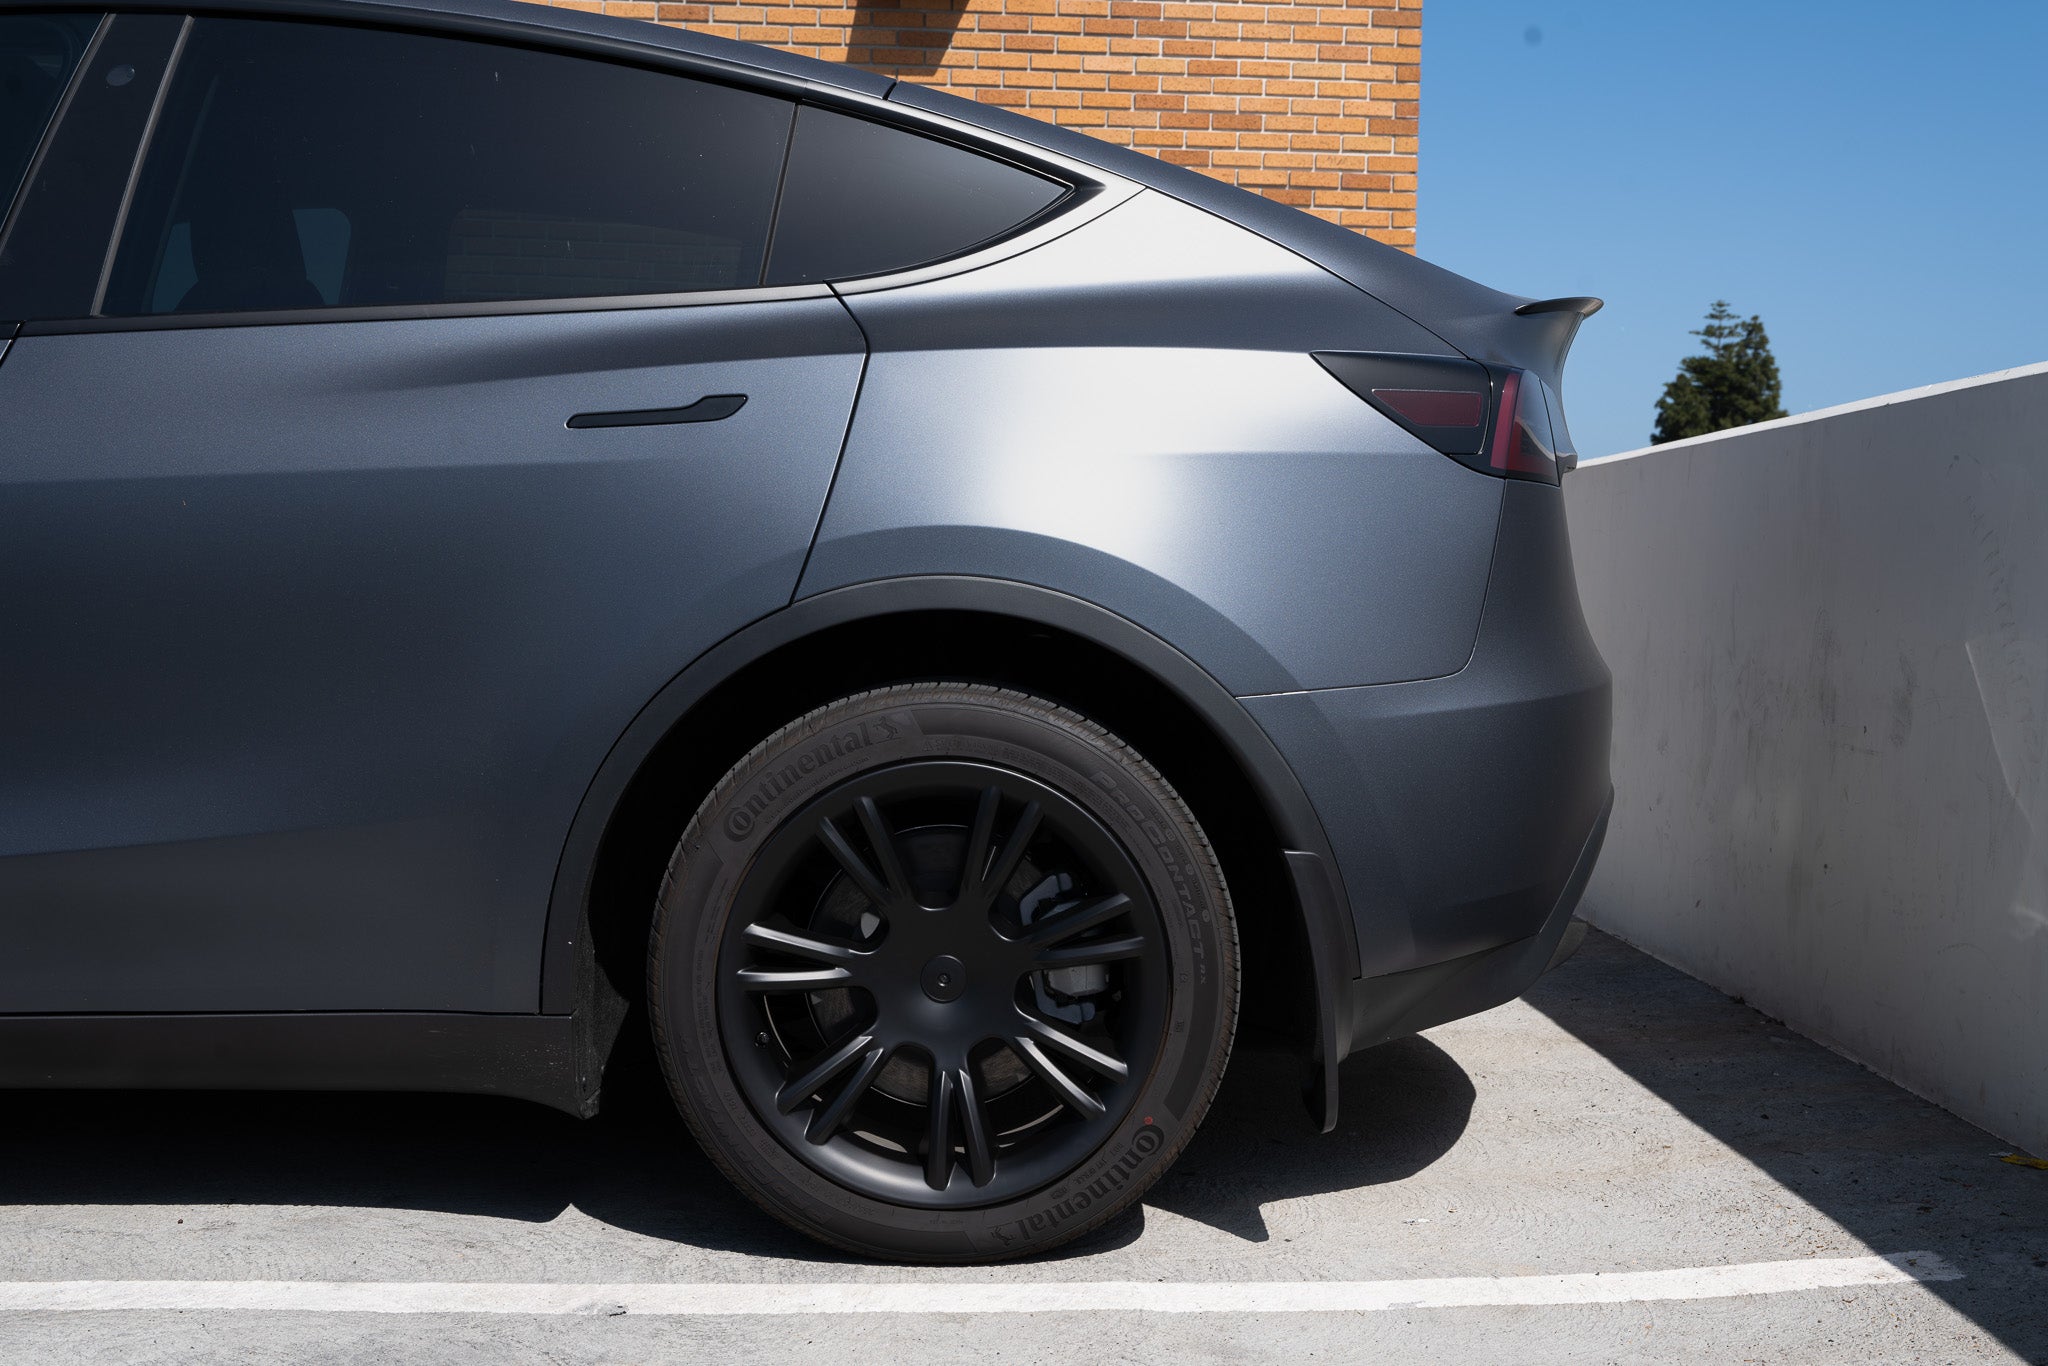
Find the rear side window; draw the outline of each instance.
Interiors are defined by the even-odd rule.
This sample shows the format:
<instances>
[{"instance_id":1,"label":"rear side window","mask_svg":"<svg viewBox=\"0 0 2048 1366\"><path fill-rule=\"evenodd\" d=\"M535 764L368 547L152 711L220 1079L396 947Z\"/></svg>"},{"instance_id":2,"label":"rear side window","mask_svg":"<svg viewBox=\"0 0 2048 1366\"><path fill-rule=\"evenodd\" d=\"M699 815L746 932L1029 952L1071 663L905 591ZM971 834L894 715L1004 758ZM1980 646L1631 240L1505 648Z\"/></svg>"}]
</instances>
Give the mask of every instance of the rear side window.
<instances>
[{"instance_id":1,"label":"rear side window","mask_svg":"<svg viewBox=\"0 0 2048 1366\"><path fill-rule=\"evenodd\" d=\"M100 19L98 14L26 15L0 15L0 222L5 218L37 148Z\"/></svg>"},{"instance_id":2,"label":"rear side window","mask_svg":"<svg viewBox=\"0 0 2048 1366\"><path fill-rule=\"evenodd\" d=\"M1005 234L1051 207L1068 193L1068 186L1010 164L936 139L807 105L799 111L767 278L769 284L795 284L887 273L950 257Z\"/></svg>"},{"instance_id":3,"label":"rear side window","mask_svg":"<svg viewBox=\"0 0 2048 1366\"><path fill-rule=\"evenodd\" d=\"M791 102L667 73L465 39L286 21L202 18L196 21L156 127L100 312L112 315L488 302L677 293L759 285L776 191L794 112Z\"/></svg>"}]
</instances>

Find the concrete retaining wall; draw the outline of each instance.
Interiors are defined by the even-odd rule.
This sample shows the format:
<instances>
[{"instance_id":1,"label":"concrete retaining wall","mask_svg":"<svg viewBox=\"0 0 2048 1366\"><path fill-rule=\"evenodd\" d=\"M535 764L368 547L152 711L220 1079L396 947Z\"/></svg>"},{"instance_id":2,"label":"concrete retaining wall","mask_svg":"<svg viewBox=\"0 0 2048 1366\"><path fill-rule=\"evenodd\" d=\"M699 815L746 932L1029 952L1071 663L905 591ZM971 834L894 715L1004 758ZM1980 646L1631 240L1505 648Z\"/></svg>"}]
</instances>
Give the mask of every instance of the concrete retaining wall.
<instances>
[{"instance_id":1,"label":"concrete retaining wall","mask_svg":"<svg viewBox=\"0 0 2048 1366\"><path fill-rule=\"evenodd\" d=\"M2011 1141L2048 1154L2048 510L2048 364L1590 462L1565 481L1580 585L1591 628L1615 674L1614 778L1619 792L1609 839L1586 901L1587 918Z\"/></svg>"}]
</instances>

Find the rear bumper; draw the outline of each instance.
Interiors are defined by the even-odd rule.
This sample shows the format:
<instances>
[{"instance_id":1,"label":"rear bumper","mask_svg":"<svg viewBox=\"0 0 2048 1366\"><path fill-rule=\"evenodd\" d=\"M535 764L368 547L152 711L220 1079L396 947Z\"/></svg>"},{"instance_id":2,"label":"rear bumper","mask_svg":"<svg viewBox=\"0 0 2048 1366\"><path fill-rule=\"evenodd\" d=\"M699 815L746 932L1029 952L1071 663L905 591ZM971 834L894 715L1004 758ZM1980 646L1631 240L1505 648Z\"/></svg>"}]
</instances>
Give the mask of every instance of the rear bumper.
<instances>
[{"instance_id":1,"label":"rear bumper","mask_svg":"<svg viewBox=\"0 0 2048 1366\"><path fill-rule=\"evenodd\" d=\"M1299 779L1328 836L1336 878L1308 853L1287 855L1301 902L1348 908L1358 943L1356 962L1317 941L1318 1030L1305 1094L1313 1117L1326 1131L1336 1123L1338 1061L1354 1051L1499 1005L1523 992L1550 965L1598 858L1613 797L1608 769L1612 680L1588 632L1580 609L1560 490L1526 481L1506 486L1485 605L1472 657L1458 674L1416 682L1279 694L1242 699Z\"/></svg>"},{"instance_id":2,"label":"rear bumper","mask_svg":"<svg viewBox=\"0 0 2048 1366\"><path fill-rule=\"evenodd\" d=\"M1589 880L1605 838L1613 801L1611 789L1595 824L1583 844L1570 877L1537 932L1527 938L1440 963L1353 982L1342 1005L1348 1017L1348 1041L1342 1051L1354 1052L1496 1007L1520 996L1552 965Z\"/></svg>"},{"instance_id":3,"label":"rear bumper","mask_svg":"<svg viewBox=\"0 0 2048 1366\"><path fill-rule=\"evenodd\" d=\"M1416 682L1289 693L1243 699L1299 779L1323 824L1356 933L1359 959L1343 977L1372 979L1460 962L1542 935L1583 862L1610 800L1611 677L1588 632L1580 608L1559 489L1519 480L1507 484L1485 606L1471 659L1454 675Z\"/></svg>"}]
</instances>

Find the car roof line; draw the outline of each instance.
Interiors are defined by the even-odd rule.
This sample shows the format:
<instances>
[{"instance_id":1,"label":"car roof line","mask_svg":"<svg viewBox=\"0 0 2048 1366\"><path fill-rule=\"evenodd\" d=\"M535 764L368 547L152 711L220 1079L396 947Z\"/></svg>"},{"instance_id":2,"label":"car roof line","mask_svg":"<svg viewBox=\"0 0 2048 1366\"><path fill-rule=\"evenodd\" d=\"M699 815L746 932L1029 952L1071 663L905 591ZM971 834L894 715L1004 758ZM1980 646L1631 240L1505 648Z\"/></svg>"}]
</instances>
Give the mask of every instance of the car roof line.
<instances>
[{"instance_id":1,"label":"car roof line","mask_svg":"<svg viewBox=\"0 0 2048 1366\"><path fill-rule=\"evenodd\" d=\"M123 12L187 12L272 18L311 18L437 29L514 42L560 42L565 39L576 46L610 50L614 56L682 57L704 66L729 68L735 76L758 75L884 99L897 82L863 69L662 24L514 0L120 0ZM116 6L107 0L0 0L0 13L18 9L102 11Z\"/></svg>"}]
</instances>

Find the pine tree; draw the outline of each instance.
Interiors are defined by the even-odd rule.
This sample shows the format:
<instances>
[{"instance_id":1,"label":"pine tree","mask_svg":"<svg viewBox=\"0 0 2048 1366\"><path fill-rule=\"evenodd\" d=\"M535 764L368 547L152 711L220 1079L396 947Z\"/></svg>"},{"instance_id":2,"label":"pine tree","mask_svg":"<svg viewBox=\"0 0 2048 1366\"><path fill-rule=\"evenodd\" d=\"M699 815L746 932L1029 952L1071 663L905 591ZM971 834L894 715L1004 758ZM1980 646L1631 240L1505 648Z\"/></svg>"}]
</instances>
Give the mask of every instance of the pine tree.
<instances>
[{"instance_id":1,"label":"pine tree","mask_svg":"<svg viewBox=\"0 0 2048 1366\"><path fill-rule=\"evenodd\" d=\"M1739 320L1724 300L1716 300L1703 327L1691 333L1703 339L1706 353L1682 359L1678 375L1667 386L1657 405L1657 422L1650 441L1657 444L1785 416L1778 370L1760 316Z\"/></svg>"}]
</instances>

